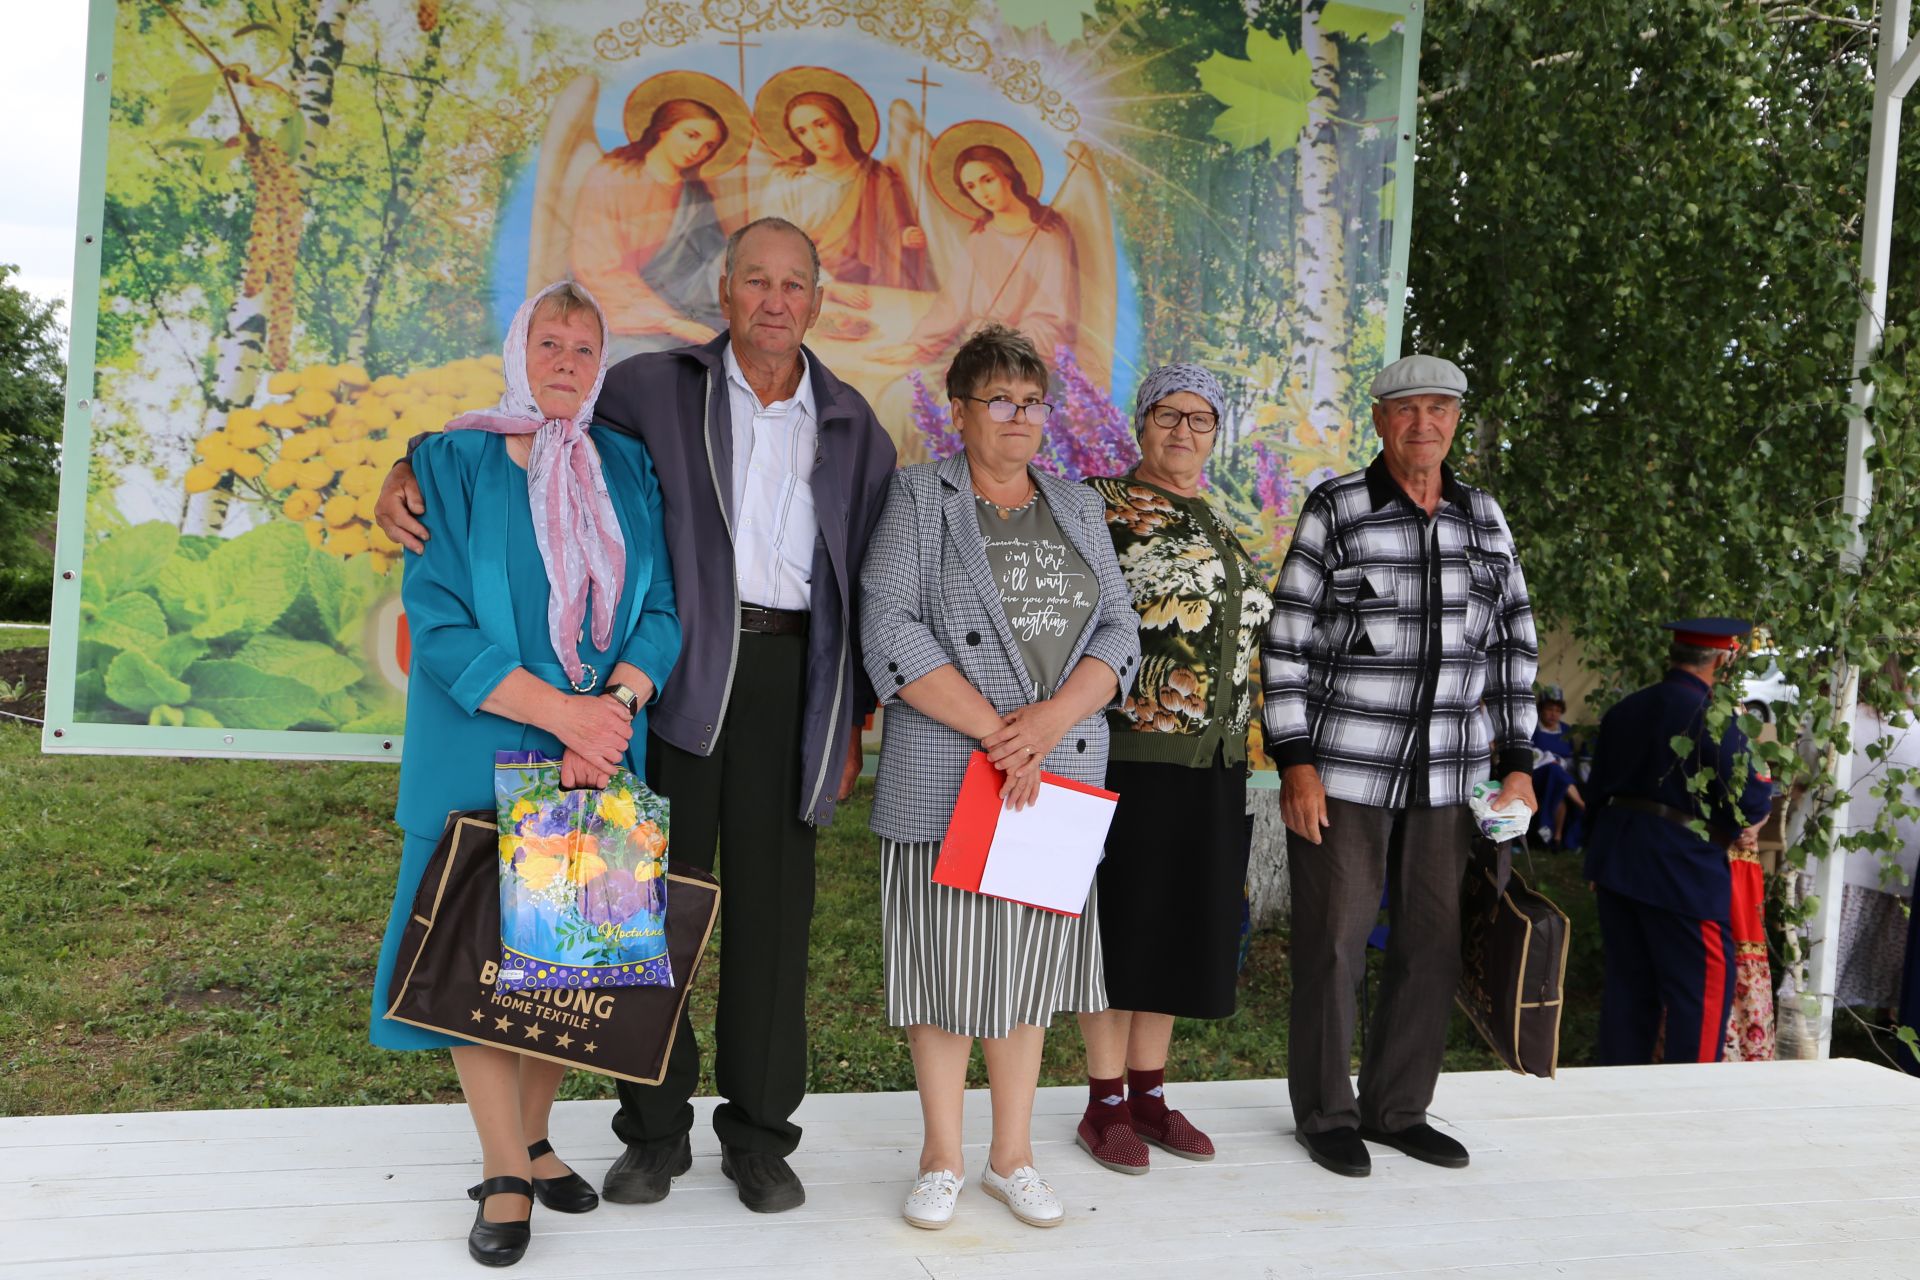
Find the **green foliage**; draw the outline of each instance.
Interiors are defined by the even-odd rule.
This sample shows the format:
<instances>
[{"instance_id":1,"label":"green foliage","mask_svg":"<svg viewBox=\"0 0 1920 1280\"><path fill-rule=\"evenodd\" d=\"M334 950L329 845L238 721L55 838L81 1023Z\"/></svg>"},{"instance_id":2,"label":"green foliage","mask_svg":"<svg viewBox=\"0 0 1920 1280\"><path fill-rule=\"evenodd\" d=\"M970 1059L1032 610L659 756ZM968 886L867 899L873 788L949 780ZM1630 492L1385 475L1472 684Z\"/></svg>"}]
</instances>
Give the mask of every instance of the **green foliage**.
<instances>
[{"instance_id":1,"label":"green foliage","mask_svg":"<svg viewBox=\"0 0 1920 1280\"><path fill-rule=\"evenodd\" d=\"M43 619L48 615L51 581L51 535L57 501L59 454L65 377L64 334L58 322L59 303L42 303L9 281L18 267L0 262L0 619Z\"/></svg>"},{"instance_id":2,"label":"green foliage","mask_svg":"<svg viewBox=\"0 0 1920 1280\"><path fill-rule=\"evenodd\" d=\"M357 732L392 732L400 728L400 701L359 658L367 608L385 585L364 558L348 562L311 547L299 526L274 520L232 539L180 537L170 525L153 521L122 529L97 544L86 560L81 609L85 637L75 698L77 714L110 722L260 729L346 729Z\"/></svg>"},{"instance_id":3,"label":"green foliage","mask_svg":"<svg viewBox=\"0 0 1920 1280\"><path fill-rule=\"evenodd\" d=\"M1872 418L1875 505L1861 532L1861 561L1848 558L1852 522L1841 504L1852 332L1862 303L1856 273L1870 114L1872 41L1850 6L1705 5L1694 0L1640 0L1571 6L1540 0L1477 0L1428 7L1407 349L1446 353L1466 367L1473 390L1459 454L1466 472L1504 498L1539 613L1577 638L1603 682L1589 715L1659 674L1665 656L1661 619L1722 613L1754 618L1800 700L1776 707L1781 741L1754 750L1779 783L1803 782L1818 801L1791 855L1798 862L1833 846L1831 752L1847 748L1854 708L1835 714L1847 670L1859 674L1862 701L1892 710L1913 701L1898 674L1920 658L1920 493L1910 481L1920 463L1920 350L1908 334L1920 201L1900 205L1886 346L1869 375L1879 391ZM1737 712L1738 679L1723 682L1710 723L1716 734ZM1920 191L1920 152L1909 146L1900 161L1902 189ZM1838 847L1870 847L1882 837L1856 832Z\"/></svg>"}]
</instances>

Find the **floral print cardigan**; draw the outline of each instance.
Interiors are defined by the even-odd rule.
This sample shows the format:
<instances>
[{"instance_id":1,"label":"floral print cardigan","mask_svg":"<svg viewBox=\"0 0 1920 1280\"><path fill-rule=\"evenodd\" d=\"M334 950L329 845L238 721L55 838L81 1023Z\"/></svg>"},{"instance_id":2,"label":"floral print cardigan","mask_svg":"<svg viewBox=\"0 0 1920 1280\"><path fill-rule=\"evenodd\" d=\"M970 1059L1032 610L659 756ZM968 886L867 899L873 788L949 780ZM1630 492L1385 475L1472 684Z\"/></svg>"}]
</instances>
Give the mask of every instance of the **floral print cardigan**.
<instances>
[{"instance_id":1,"label":"floral print cardigan","mask_svg":"<svg viewBox=\"0 0 1920 1280\"><path fill-rule=\"evenodd\" d=\"M1273 606L1255 565L1227 523L1203 497L1183 498L1129 474L1085 481L1104 501L1108 530L1140 620L1141 666L1131 696L1109 715L1112 759L1206 767L1220 747L1229 766L1244 763L1260 640Z\"/></svg>"}]
</instances>

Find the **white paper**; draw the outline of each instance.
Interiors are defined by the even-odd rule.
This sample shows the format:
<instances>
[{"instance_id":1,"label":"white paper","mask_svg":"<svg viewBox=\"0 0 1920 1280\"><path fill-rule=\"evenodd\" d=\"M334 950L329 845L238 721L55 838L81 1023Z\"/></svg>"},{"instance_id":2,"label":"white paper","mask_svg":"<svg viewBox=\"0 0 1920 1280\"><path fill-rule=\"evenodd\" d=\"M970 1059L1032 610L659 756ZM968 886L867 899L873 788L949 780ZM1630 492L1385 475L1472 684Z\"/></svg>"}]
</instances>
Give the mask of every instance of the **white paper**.
<instances>
[{"instance_id":1,"label":"white paper","mask_svg":"<svg viewBox=\"0 0 1920 1280\"><path fill-rule=\"evenodd\" d=\"M1074 914L1083 912L1115 808L1115 800L1043 782L1035 803L1022 810L1001 809L979 886L982 893Z\"/></svg>"}]
</instances>

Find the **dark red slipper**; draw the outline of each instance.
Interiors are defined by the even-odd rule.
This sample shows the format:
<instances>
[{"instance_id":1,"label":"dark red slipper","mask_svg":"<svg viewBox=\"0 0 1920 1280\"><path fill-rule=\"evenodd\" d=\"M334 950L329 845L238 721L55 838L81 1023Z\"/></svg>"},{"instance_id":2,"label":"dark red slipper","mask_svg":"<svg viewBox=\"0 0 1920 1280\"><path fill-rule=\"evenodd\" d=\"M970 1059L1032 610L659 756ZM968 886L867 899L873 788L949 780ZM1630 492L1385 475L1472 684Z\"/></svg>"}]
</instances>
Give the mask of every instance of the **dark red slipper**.
<instances>
[{"instance_id":1,"label":"dark red slipper","mask_svg":"<svg viewBox=\"0 0 1920 1280\"><path fill-rule=\"evenodd\" d=\"M1211 1161L1215 1155L1215 1149L1210 1139L1195 1127L1178 1110L1168 1110L1158 1123L1134 1116L1131 1128L1139 1138L1170 1153L1195 1161Z\"/></svg>"},{"instance_id":2,"label":"dark red slipper","mask_svg":"<svg viewBox=\"0 0 1920 1280\"><path fill-rule=\"evenodd\" d=\"M1084 1116L1078 1125L1076 1135L1077 1144L1089 1153L1096 1162L1114 1172L1133 1175L1149 1173L1149 1153L1123 1109L1118 1118L1097 1131L1092 1120Z\"/></svg>"}]
</instances>

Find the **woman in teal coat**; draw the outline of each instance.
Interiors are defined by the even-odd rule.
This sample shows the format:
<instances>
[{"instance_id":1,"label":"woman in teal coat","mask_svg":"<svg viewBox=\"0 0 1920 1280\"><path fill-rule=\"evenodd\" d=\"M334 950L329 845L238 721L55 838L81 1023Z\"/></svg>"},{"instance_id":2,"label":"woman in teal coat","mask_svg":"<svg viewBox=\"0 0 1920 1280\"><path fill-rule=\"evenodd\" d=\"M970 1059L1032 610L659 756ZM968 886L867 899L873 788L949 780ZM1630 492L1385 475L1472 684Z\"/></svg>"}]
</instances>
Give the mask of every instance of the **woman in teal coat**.
<instances>
[{"instance_id":1,"label":"woman in teal coat","mask_svg":"<svg viewBox=\"0 0 1920 1280\"><path fill-rule=\"evenodd\" d=\"M592 1188L560 1161L547 1141L547 1116L565 1067L385 1019L399 944L423 871L450 812L494 807L494 752L529 749L561 757L564 786L603 786L617 767L642 773L646 709L670 673L681 646L658 485L644 445L633 436L587 427L605 370L605 325L599 308L584 289L563 281L529 298L515 315L506 343L507 390L496 410L457 418L415 450L411 462L438 531L420 554L407 554L401 592L413 645L397 816L406 838L373 993L371 1040L397 1050L450 1048L481 1140L485 1180L468 1194L482 1202L468 1244L476 1261L510 1265L526 1251L532 1198L552 1209L582 1213L598 1204Z\"/></svg>"}]
</instances>

